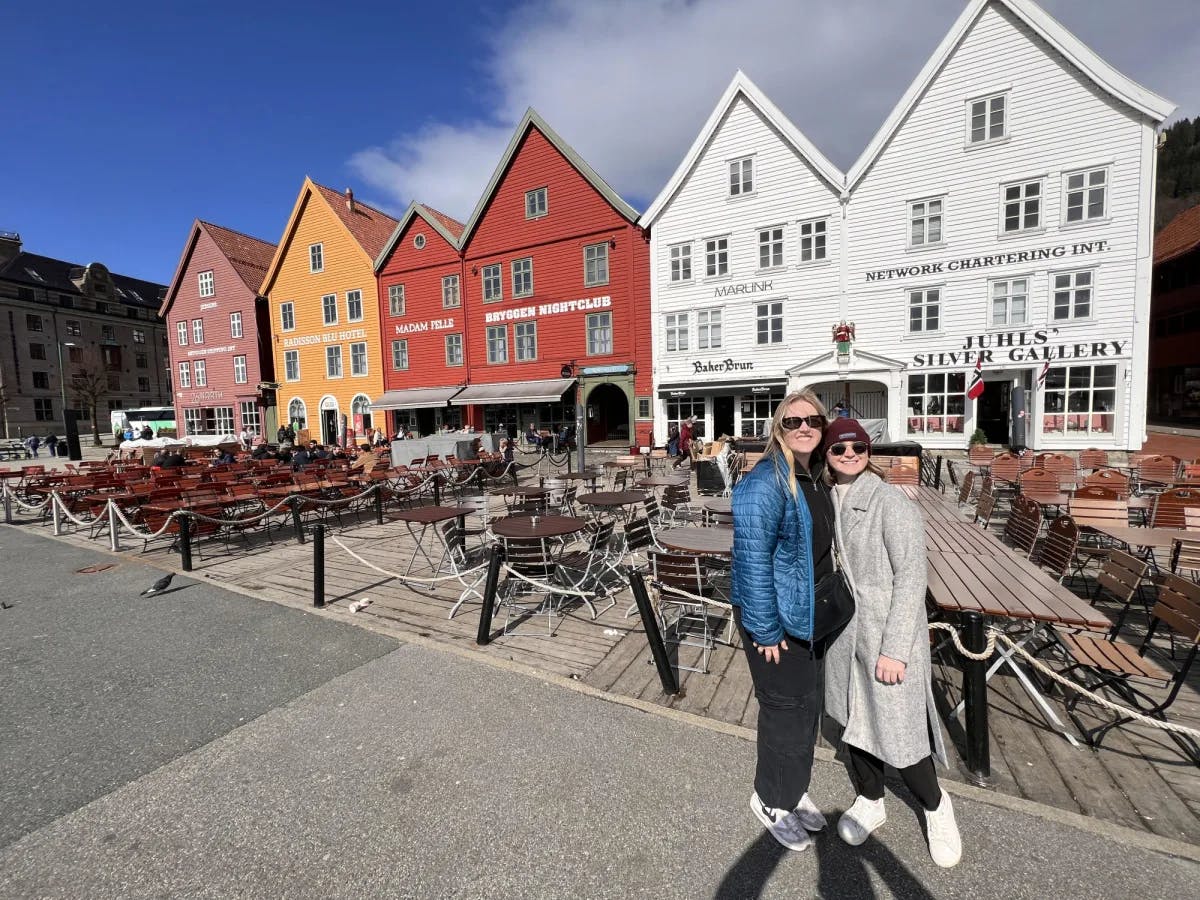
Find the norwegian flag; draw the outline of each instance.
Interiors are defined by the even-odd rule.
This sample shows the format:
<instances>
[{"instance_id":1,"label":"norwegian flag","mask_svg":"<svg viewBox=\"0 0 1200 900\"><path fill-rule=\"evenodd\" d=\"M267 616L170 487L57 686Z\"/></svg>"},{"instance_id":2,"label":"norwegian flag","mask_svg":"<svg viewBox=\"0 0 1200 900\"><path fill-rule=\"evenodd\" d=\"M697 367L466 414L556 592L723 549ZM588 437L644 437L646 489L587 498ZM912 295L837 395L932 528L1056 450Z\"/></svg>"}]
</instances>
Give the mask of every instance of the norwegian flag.
<instances>
[{"instance_id":1,"label":"norwegian flag","mask_svg":"<svg viewBox=\"0 0 1200 900\"><path fill-rule=\"evenodd\" d=\"M983 394L985 385L982 376L982 361L980 357L977 361L967 392L967 397L972 400L976 400Z\"/></svg>"},{"instance_id":2,"label":"norwegian flag","mask_svg":"<svg viewBox=\"0 0 1200 900\"><path fill-rule=\"evenodd\" d=\"M1037 381L1038 389L1043 388L1050 369L1050 362L1046 361L1040 371Z\"/></svg>"}]
</instances>

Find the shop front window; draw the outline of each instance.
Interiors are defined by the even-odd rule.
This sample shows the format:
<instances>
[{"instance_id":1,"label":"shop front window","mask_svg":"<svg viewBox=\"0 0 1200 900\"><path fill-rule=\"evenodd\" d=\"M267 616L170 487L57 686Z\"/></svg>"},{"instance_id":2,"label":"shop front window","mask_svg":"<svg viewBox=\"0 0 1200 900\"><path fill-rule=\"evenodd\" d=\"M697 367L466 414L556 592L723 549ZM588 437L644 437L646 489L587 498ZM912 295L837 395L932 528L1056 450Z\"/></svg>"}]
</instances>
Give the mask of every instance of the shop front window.
<instances>
[{"instance_id":1,"label":"shop front window","mask_svg":"<svg viewBox=\"0 0 1200 900\"><path fill-rule=\"evenodd\" d=\"M767 436L770 428L775 409L782 401L784 396L782 392L750 394L739 399L741 415L741 436Z\"/></svg>"},{"instance_id":2,"label":"shop front window","mask_svg":"<svg viewBox=\"0 0 1200 900\"><path fill-rule=\"evenodd\" d=\"M1115 365L1101 366L1074 366L1051 368L1047 374L1043 397L1043 433L1066 435L1114 434L1115 425L1117 370Z\"/></svg>"},{"instance_id":3,"label":"shop front window","mask_svg":"<svg viewBox=\"0 0 1200 900\"><path fill-rule=\"evenodd\" d=\"M908 375L908 406L907 433L912 434L932 435L953 434L962 434L964 430L966 375L962 372Z\"/></svg>"},{"instance_id":4,"label":"shop front window","mask_svg":"<svg viewBox=\"0 0 1200 900\"><path fill-rule=\"evenodd\" d=\"M666 409L668 424L668 431L672 425L678 430L681 426L682 422L692 416L697 416L697 425L702 427L706 413L706 405L704 397L684 397L669 397L666 402ZM693 428L693 437L697 436L696 429Z\"/></svg>"}]
</instances>

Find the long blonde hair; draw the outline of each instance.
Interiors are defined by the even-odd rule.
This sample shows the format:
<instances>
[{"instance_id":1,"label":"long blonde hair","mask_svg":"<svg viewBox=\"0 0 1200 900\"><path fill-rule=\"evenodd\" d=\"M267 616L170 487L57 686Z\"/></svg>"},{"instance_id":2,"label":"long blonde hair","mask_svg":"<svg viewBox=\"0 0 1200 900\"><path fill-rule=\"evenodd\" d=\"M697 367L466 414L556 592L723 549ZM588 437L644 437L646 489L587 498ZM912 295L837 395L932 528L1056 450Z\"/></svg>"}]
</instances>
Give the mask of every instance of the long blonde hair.
<instances>
[{"instance_id":1,"label":"long blonde hair","mask_svg":"<svg viewBox=\"0 0 1200 900\"><path fill-rule=\"evenodd\" d=\"M799 401L807 402L827 421L827 410L820 398L809 387L787 395L777 406L771 421L767 447L764 453L764 460L769 459L774 466L777 476L782 480L782 474L774 457L782 456L787 472L786 484L794 499L798 496L798 486L794 471L795 457L786 442L782 421L789 407ZM818 475L822 458L815 449L810 459L809 471L815 480Z\"/></svg>"}]
</instances>

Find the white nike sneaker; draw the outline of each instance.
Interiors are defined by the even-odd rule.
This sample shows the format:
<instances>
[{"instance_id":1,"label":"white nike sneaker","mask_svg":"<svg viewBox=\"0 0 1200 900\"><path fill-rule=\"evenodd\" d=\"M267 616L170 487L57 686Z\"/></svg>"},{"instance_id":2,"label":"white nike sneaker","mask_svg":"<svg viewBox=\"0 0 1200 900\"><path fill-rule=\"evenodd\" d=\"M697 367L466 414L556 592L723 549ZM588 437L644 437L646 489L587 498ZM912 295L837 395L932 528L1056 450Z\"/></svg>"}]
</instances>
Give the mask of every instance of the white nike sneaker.
<instances>
[{"instance_id":1,"label":"white nike sneaker","mask_svg":"<svg viewBox=\"0 0 1200 900\"><path fill-rule=\"evenodd\" d=\"M777 841L786 848L797 851L808 849L812 843L810 836L792 811L767 806L755 792L752 796L750 804L753 812Z\"/></svg>"},{"instance_id":2,"label":"white nike sneaker","mask_svg":"<svg viewBox=\"0 0 1200 900\"><path fill-rule=\"evenodd\" d=\"M941 867L948 868L958 865L962 855L962 844L949 794L943 791L941 802L936 810L925 812L930 853L934 862Z\"/></svg>"},{"instance_id":3,"label":"white nike sneaker","mask_svg":"<svg viewBox=\"0 0 1200 900\"><path fill-rule=\"evenodd\" d=\"M825 817L819 810L811 799L808 793L805 793L793 813L805 830L809 832L818 832L824 830L828 824Z\"/></svg>"},{"instance_id":4,"label":"white nike sneaker","mask_svg":"<svg viewBox=\"0 0 1200 900\"><path fill-rule=\"evenodd\" d=\"M872 832L885 823L887 817L883 798L873 801L859 794L852 806L840 818L838 824L838 835L849 845L858 846L865 842Z\"/></svg>"}]
</instances>

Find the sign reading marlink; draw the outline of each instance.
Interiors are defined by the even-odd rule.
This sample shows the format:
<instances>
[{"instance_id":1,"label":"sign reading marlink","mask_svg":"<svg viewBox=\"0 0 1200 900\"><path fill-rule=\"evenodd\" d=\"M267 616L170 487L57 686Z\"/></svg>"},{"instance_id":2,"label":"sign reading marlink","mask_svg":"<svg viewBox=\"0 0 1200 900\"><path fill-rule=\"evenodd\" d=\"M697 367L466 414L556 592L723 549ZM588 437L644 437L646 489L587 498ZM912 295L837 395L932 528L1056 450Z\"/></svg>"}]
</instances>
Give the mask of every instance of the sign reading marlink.
<instances>
[{"instance_id":1,"label":"sign reading marlink","mask_svg":"<svg viewBox=\"0 0 1200 900\"><path fill-rule=\"evenodd\" d=\"M1105 251L1108 247L1108 240L1099 240L1030 250L955 259L950 261L871 271L866 273L865 280L869 282L909 277L921 277L933 274L989 267L1022 262L1030 262Z\"/></svg>"}]
</instances>

